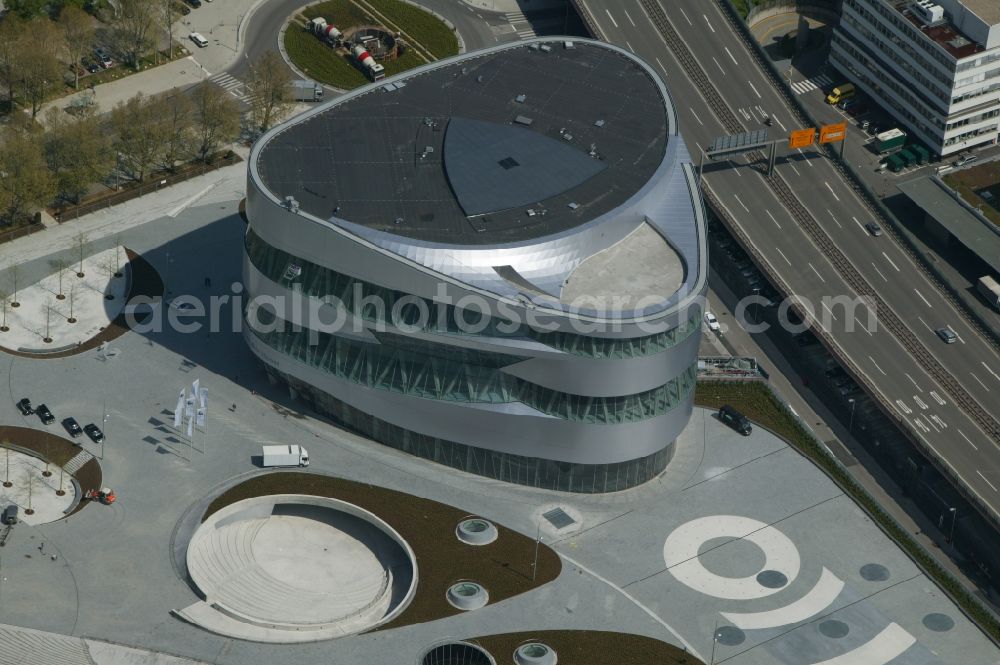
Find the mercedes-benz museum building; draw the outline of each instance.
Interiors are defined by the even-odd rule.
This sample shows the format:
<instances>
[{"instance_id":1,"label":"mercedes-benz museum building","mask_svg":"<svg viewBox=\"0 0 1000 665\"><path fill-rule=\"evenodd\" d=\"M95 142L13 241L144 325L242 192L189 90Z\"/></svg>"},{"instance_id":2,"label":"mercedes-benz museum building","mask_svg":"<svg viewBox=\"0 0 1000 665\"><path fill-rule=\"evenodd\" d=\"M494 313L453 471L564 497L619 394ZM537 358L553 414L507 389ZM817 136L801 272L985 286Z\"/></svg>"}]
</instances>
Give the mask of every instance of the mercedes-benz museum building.
<instances>
[{"instance_id":1,"label":"mercedes-benz museum building","mask_svg":"<svg viewBox=\"0 0 1000 665\"><path fill-rule=\"evenodd\" d=\"M666 87L653 69L623 49L590 40L539 38L444 59L336 98L268 131L254 146L249 163L244 273L247 296L245 338L273 380L287 384L293 396L379 443L464 471L518 484L576 492L613 492L638 485L662 473L692 412L707 262L704 212L696 179Z\"/></svg>"}]
</instances>

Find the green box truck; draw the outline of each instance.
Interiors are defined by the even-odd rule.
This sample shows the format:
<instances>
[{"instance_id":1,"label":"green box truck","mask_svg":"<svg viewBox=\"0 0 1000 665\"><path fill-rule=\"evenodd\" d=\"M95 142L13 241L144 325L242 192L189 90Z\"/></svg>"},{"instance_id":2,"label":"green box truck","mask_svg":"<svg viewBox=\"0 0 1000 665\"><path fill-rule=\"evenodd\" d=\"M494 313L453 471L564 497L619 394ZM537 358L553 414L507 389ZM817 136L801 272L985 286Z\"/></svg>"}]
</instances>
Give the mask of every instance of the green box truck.
<instances>
[{"instance_id":1,"label":"green box truck","mask_svg":"<svg viewBox=\"0 0 1000 665\"><path fill-rule=\"evenodd\" d=\"M875 149L880 154L888 152L903 147L907 137L906 133L899 129L895 128L877 134L875 138Z\"/></svg>"}]
</instances>

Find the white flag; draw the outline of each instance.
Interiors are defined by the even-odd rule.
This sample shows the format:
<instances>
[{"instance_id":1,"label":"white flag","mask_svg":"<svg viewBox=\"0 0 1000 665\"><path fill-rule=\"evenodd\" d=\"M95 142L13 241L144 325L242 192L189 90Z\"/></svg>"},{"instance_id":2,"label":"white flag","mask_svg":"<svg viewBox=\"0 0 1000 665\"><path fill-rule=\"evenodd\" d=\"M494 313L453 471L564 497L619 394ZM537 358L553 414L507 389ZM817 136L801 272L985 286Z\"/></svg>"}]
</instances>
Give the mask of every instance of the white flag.
<instances>
[{"instance_id":1,"label":"white flag","mask_svg":"<svg viewBox=\"0 0 1000 665\"><path fill-rule=\"evenodd\" d=\"M208 391L207 388L201 388L200 393L200 406L202 410L207 410Z\"/></svg>"},{"instance_id":2,"label":"white flag","mask_svg":"<svg viewBox=\"0 0 1000 665\"><path fill-rule=\"evenodd\" d=\"M185 390L183 387L180 392L174 412L174 427L178 429L181 425L181 419L185 403Z\"/></svg>"},{"instance_id":3,"label":"white flag","mask_svg":"<svg viewBox=\"0 0 1000 665\"><path fill-rule=\"evenodd\" d=\"M193 432L194 418L192 417L187 420L187 436L190 440L193 436Z\"/></svg>"},{"instance_id":4,"label":"white flag","mask_svg":"<svg viewBox=\"0 0 1000 665\"><path fill-rule=\"evenodd\" d=\"M191 396L196 399L199 395L200 379L195 379L191 385Z\"/></svg>"},{"instance_id":5,"label":"white flag","mask_svg":"<svg viewBox=\"0 0 1000 665\"><path fill-rule=\"evenodd\" d=\"M195 397L191 396L187 398L185 405L185 416L189 418L194 417Z\"/></svg>"},{"instance_id":6,"label":"white flag","mask_svg":"<svg viewBox=\"0 0 1000 665\"><path fill-rule=\"evenodd\" d=\"M205 427L205 417L206 413L204 408L199 408L196 413L196 424L200 427Z\"/></svg>"}]
</instances>

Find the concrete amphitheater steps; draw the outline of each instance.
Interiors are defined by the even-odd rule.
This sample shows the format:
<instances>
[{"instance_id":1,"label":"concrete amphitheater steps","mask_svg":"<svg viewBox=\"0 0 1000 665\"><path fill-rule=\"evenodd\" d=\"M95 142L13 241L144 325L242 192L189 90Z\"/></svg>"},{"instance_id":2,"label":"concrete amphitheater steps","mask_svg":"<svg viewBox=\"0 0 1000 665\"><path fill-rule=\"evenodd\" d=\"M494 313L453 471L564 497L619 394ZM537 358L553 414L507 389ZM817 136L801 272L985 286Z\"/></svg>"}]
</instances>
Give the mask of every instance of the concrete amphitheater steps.
<instances>
[{"instance_id":1,"label":"concrete amphitheater steps","mask_svg":"<svg viewBox=\"0 0 1000 665\"><path fill-rule=\"evenodd\" d=\"M88 452L82 449L64 465L64 471L69 474L73 475L88 462L94 458L94 456Z\"/></svg>"},{"instance_id":2,"label":"concrete amphitheater steps","mask_svg":"<svg viewBox=\"0 0 1000 665\"><path fill-rule=\"evenodd\" d=\"M14 627L0 626L0 665L96 665L89 652L86 643L78 638Z\"/></svg>"}]
</instances>

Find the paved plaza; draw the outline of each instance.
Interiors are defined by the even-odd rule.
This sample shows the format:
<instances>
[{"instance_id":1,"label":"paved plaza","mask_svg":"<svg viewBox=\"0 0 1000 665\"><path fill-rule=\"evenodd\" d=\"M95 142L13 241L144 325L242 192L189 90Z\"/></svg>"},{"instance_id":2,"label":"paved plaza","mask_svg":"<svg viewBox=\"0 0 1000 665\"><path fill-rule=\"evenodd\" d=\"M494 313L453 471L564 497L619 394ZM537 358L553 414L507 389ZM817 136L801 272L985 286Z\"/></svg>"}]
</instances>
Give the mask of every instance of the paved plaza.
<instances>
[{"instance_id":1,"label":"paved plaza","mask_svg":"<svg viewBox=\"0 0 1000 665\"><path fill-rule=\"evenodd\" d=\"M120 643L193 660L225 664L293 662L305 665L334 662L394 665L414 661L423 650L444 638L548 628L606 629L641 634L687 647L706 660L742 665L1000 663L996 649L881 531L818 470L760 427L744 438L723 427L710 412L698 410L679 441L676 456L664 475L637 490L602 496L568 495L503 484L437 466L362 439L299 411L286 392L271 387L238 333L231 332L244 224L237 214L238 200L205 195L191 206L145 224L121 229L121 242L150 261L163 274L170 296L229 297L219 307L220 331L129 333L115 341L121 354L105 360L97 350L54 361L8 357L11 396L0 405L0 420L40 428L36 418L21 418L13 404L23 393L45 402L57 413L100 413L106 400L109 416L102 472L119 497L112 506L92 505L71 517L42 525L21 524L10 532L0 564L0 623L88 639L76 642L101 664L173 662L91 641ZM313 472L358 479L447 503L542 539L565 559L562 575L540 589L453 618L311 644L269 645L224 638L183 622L170 613L200 600L182 566L193 527L213 494L260 470L251 462L264 443L299 443L309 447ZM174 430L172 414L178 390L195 379L210 390L208 422L189 442L185 432ZM39 256L23 268L42 271L49 257ZM25 646L39 642L10 638L10 627L0 637ZM55 663L86 663L66 656Z\"/></svg>"}]
</instances>

